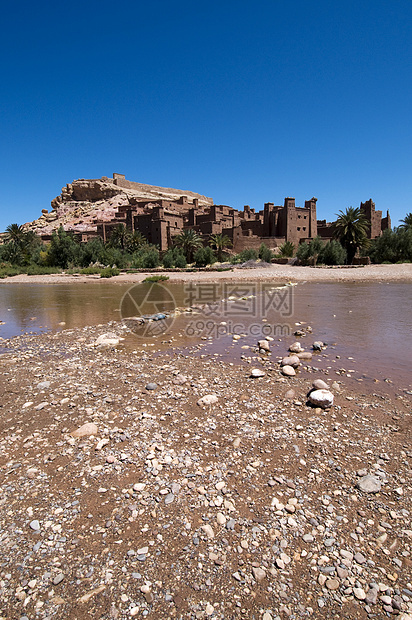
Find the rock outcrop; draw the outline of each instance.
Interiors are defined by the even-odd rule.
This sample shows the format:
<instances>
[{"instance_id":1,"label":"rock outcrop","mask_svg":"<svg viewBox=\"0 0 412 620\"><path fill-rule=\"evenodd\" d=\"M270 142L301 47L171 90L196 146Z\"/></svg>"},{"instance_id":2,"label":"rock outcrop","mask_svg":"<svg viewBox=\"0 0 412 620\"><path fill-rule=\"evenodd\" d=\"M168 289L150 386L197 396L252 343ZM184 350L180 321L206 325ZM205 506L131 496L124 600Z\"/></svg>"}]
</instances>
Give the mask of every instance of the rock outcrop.
<instances>
[{"instance_id":1,"label":"rock outcrop","mask_svg":"<svg viewBox=\"0 0 412 620\"><path fill-rule=\"evenodd\" d=\"M65 229L78 233L95 233L99 222L108 222L115 218L121 206L135 205L141 201L155 203L160 200L175 201L186 195L190 200L197 199L199 207L211 206L214 200L190 191L154 186L128 181L121 175L114 174L112 179L105 177L98 179L78 179L62 188L61 194L51 201L52 210L49 212L44 208L40 217L32 222L25 224L25 228L43 236L50 235L62 225Z\"/></svg>"}]
</instances>

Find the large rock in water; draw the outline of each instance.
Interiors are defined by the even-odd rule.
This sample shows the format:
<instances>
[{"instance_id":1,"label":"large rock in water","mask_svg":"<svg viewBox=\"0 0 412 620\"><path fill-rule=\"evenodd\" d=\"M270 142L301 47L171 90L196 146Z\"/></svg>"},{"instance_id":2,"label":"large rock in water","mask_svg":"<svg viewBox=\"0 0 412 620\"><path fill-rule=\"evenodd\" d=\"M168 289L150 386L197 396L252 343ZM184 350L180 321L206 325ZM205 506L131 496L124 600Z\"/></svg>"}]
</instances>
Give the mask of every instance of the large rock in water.
<instances>
[{"instance_id":1,"label":"large rock in water","mask_svg":"<svg viewBox=\"0 0 412 620\"><path fill-rule=\"evenodd\" d=\"M303 349L300 343L299 342L295 342L289 347L289 351L293 353L302 353L303 351Z\"/></svg>"},{"instance_id":2,"label":"large rock in water","mask_svg":"<svg viewBox=\"0 0 412 620\"><path fill-rule=\"evenodd\" d=\"M293 356L284 357L281 362L281 366L292 366L293 368L297 368L299 367L301 363L299 357L295 356L297 355L291 355Z\"/></svg>"},{"instance_id":3,"label":"large rock in water","mask_svg":"<svg viewBox=\"0 0 412 620\"><path fill-rule=\"evenodd\" d=\"M334 399L333 394L329 390L325 389L318 389L311 392L308 397L310 402L314 405L325 409L330 407L333 405Z\"/></svg>"}]
</instances>

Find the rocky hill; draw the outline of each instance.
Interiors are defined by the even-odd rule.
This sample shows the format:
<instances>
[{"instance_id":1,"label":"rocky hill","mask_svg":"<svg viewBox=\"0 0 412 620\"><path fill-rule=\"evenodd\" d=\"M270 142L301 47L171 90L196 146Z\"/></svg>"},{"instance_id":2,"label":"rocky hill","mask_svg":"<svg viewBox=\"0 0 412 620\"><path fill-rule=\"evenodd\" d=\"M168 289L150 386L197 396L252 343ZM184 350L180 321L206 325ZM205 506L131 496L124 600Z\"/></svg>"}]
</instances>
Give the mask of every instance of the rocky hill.
<instances>
[{"instance_id":1,"label":"rocky hill","mask_svg":"<svg viewBox=\"0 0 412 620\"><path fill-rule=\"evenodd\" d=\"M62 188L61 194L51 201L51 211L43 209L40 217L32 222L25 224L26 229L32 230L41 235L50 235L62 225L65 229L79 233L83 233L95 231L97 223L110 221L114 217L120 206L135 204L140 201L146 200L154 203L159 200L176 200L183 196L187 196L190 200L197 199L201 208L213 204L213 200L204 196L191 191L153 186L126 180L123 175L114 174L112 179L105 177L98 179L78 179Z\"/></svg>"}]
</instances>

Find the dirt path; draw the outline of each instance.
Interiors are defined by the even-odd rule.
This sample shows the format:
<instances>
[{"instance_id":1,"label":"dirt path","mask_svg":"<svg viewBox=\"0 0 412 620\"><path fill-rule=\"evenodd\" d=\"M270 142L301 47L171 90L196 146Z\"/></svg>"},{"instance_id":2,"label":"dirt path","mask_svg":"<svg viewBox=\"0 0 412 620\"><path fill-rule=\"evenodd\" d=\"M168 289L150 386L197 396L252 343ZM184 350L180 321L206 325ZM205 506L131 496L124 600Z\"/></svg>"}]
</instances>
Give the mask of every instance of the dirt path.
<instances>
[{"instance_id":1,"label":"dirt path","mask_svg":"<svg viewBox=\"0 0 412 620\"><path fill-rule=\"evenodd\" d=\"M233 271L214 272L163 272L173 281L194 281L203 282L221 280L245 279L290 281L297 282L307 281L320 282L337 282L341 281L352 282L379 281L399 281L412 282L412 264L405 263L392 265L375 265L356 267L329 268L325 267L303 267L284 265L273 265L267 268L245 269L234 268ZM100 276L89 276L58 274L35 276L20 275L5 279L0 281L6 283L20 283L24 282L39 283L80 282L87 282L91 280L100 279ZM152 272L134 274L124 274L111 278L111 282L129 283L140 282L148 276L153 275Z\"/></svg>"}]
</instances>

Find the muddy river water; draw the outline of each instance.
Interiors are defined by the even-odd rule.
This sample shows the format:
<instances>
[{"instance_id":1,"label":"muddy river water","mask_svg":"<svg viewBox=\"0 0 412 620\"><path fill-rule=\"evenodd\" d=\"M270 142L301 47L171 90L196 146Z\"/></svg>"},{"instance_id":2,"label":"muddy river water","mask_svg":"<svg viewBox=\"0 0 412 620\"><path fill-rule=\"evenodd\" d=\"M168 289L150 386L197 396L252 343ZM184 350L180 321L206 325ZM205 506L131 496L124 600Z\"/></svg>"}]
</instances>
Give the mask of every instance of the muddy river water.
<instances>
[{"instance_id":1,"label":"muddy river water","mask_svg":"<svg viewBox=\"0 0 412 620\"><path fill-rule=\"evenodd\" d=\"M296 340L293 332L311 327L313 332L300 339L306 349L317 339L328 344L328 357L317 356L318 364L334 369L343 368L357 377L389 379L404 389L410 389L412 384L412 283L305 283L294 286L253 282L203 283L173 283L129 285L92 279L89 283L51 284L0 284L0 337L6 340L25 332L54 331L98 324L131 316L152 316L163 311L174 316L151 323L152 331L139 336L128 334L124 344L133 347L184 347L197 341L202 343L202 353L212 355L218 353L228 360L236 361L242 355L252 355L243 347L254 346L261 337L271 336L276 344L281 343L275 355L283 355L290 343ZM189 306L196 307L195 312L187 313L179 311ZM6 350L7 342L0 342L0 352ZM241 336L240 340L233 341L233 333Z\"/></svg>"}]
</instances>

